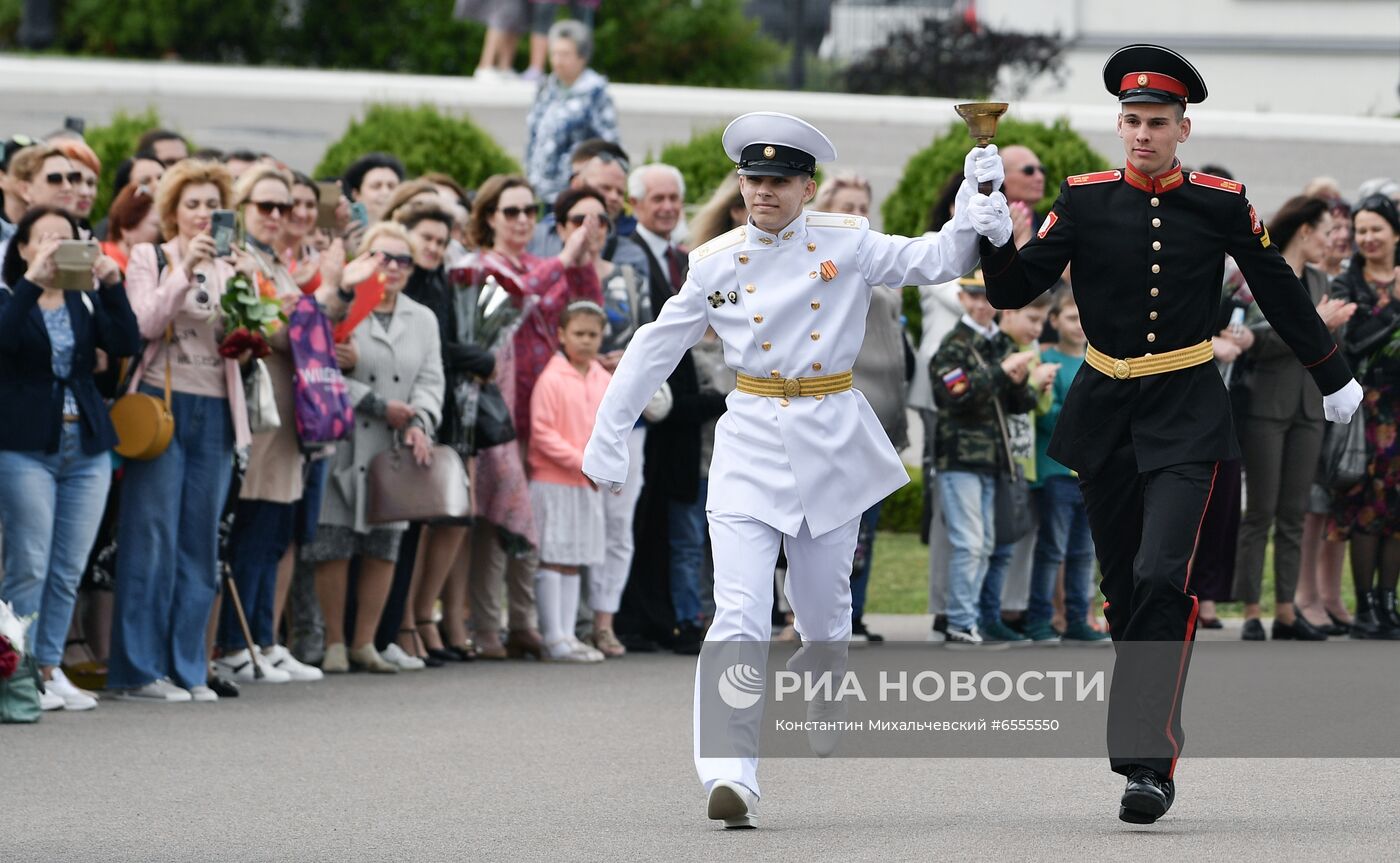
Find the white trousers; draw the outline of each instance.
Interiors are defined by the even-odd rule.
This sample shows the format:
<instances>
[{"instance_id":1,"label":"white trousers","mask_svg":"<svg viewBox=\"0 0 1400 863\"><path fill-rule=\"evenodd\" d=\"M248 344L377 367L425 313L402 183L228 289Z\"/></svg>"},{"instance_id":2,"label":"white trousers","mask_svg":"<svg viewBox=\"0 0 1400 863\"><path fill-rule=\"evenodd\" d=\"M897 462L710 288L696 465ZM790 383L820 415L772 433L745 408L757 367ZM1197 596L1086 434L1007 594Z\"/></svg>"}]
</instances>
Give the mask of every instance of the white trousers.
<instances>
[{"instance_id":1,"label":"white trousers","mask_svg":"<svg viewBox=\"0 0 1400 863\"><path fill-rule=\"evenodd\" d=\"M640 425L633 428L628 437L629 461L628 473L622 492L616 495L608 493L603 495L605 515L606 557L601 565L588 567L588 607L595 612L616 613L627 582L635 551L634 522L637 502L643 487L644 449L647 427Z\"/></svg>"},{"instance_id":2,"label":"white trousers","mask_svg":"<svg viewBox=\"0 0 1400 863\"><path fill-rule=\"evenodd\" d=\"M784 593L795 615L795 626L804 642L848 642L852 630L850 578L859 525L859 516L819 537L812 537L805 520L795 538L746 515L709 511L708 517L714 560L714 591L715 615L705 641L740 641L766 644L772 637L773 575L780 546L785 549L788 567ZM697 668L694 720L695 767L707 791L716 779L741 783L758 796L757 758L700 757L700 675Z\"/></svg>"}]
</instances>

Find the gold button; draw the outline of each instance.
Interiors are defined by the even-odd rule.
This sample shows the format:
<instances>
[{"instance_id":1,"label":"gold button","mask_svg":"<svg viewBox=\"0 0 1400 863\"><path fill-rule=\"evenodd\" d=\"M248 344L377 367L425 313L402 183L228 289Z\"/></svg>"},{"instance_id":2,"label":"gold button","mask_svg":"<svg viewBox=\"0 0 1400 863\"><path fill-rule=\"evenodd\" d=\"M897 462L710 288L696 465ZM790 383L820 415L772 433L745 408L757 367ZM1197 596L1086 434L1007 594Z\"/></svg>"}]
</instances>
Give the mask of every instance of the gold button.
<instances>
[{"instance_id":1,"label":"gold button","mask_svg":"<svg viewBox=\"0 0 1400 863\"><path fill-rule=\"evenodd\" d=\"M782 240L787 240L791 239L794 235L795 231L786 231L782 236Z\"/></svg>"},{"instance_id":2,"label":"gold button","mask_svg":"<svg viewBox=\"0 0 1400 863\"><path fill-rule=\"evenodd\" d=\"M784 407L788 407L790 404L789 398L783 397L779 402L780 406Z\"/></svg>"},{"instance_id":3,"label":"gold button","mask_svg":"<svg viewBox=\"0 0 1400 863\"><path fill-rule=\"evenodd\" d=\"M820 300L814 300L810 303L812 310L819 310L821 306Z\"/></svg>"},{"instance_id":4,"label":"gold button","mask_svg":"<svg viewBox=\"0 0 1400 863\"><path fill-rule=\"evenodd\" d=\"M738 262L741 264L746 264L750 261L747 255L742 255L742 254L738 256Z\"/></svg>"},{"instance_id":5,"label":"gold button","mask_svg":"<svg viewBox=\"0 0 1400 863\"><path fill-rule=\"evenodd\" d=\"M825 394L818 394L813 396L814 400L819 401L823 400L825 396L823 395Z\"/></svg>"},{"instance_id":6,"label":"gold button","mask_svg":"<svg viewBox=\"0 0 1400 863\"><path fill-rule=\"evenodd\" d=\"M819 274L815 271L811 271L807 276L811 279L816 279L818 275Z\"/></svg>"},{"instance_id":7,"label":"gold button","mask_svg":"<svg viewBox=\"0 0 1400 863\"><path fill-rule=\"evenodd\" d=\"M764 319L763 314L759 314L754 316L754 323L762 323Z\"/></svg>"},{"instance_id":8,"label":"gold button","mask_svg":"<svg viewBox=\"0 0 1400 863\"><path fill-rule=\"evenodd\" d=\"M770 351L772 346L770 342L762 342L761 348L765 351Z\"/></svg>"},{"instance_id":9,"label":"gold button","mask_svg":"<svg viewBox=\"0 0 1400 863\"><path fill-rule=\"evenodd\" d=\"M1156 337L1154 333L1148 333L1146 338L1149 343L1155 342Z\"/></svg>"},{"instance_id":10,"label":"gold button","mask_svg":"<svg viewBox=\"0 0 1400 863\"><path fill-rule=\"evenodd\" d=\"M781 378L781 374L780 371L775 369L776 370L772 370L770 374L773 379Z\"/></svg>"},{"instance_id":11,"label":"gold button","mask_svg":"<svg viewBox=\"0 0 1400 863\"><path fill-rule=\"evenodd\" d=\"M1152 248L1156 251L1160 251L1162 245L1160 241L1153 241Z\"/></svg>"},{"instance_id":12,"label":"gold button","mask_svg":"<svg viewBox=\"0 0 1400 863\"><path fill-rule=\"evenodd\" d=\"M1153 207L1158 207L1160 203L1160 199L1154 196L1150 200L1150 205Z\"/></svg>"},{"instance_id":13,"label":"gold button","mask_svg":"<svg viewBox=\"0 0 1400 863\"><path fill-rule=\"evenodd\" d=\"M1151 289L1150 294L1153 297L1157 297L1159 294L1159 289L1155 287Z\"/></svg>"},{"instance_id":14,"label":"gold button","mask_svg":"<svg viewBox=\"0 0 1400 863\"><path fill-rule=\"evenodd\" d=\"M807 249L809 252L813 252L817 249L815 243L807 243Z\"/></svg>"},{"instance_id":15,"label":"gold button","mask_svg":"<svg viewBox=\"0 0 1400 863\"><path fill-rule=\"evenodd\" d=\"M1156 228L1161 228L1161 222L1160 218L1152 218L1152 226Z\"/></svg>"},{"instance_id":16,"label":"gold button","mask_svg":"<svg viewBox=\"0 0 1400 863\"><path fill-rule=\"evenodd\" d=\"M814 330L810 335L811 340L816 341L820 339L820 333Z\"/></svg>"},{"instance_id":17,"label":"gold button","mask_svg":"<svg viewBox=\"0 0 1400 863\"><path fill-rule=\"evenodd\" d=\"M745 288L746 292L750 293L754 293L756 290L756 284L748 284Z\"/></svg>"},{"instance_id":18,"label":"gold button","mask_svg":"<svg viewBox=\"0 0 1400 863\"><path fill-rule=\"evenodd\" d=\"M1155 274L1160 273L1161 269L1160 264L1152 264L1151 271Z\"/></svg>"},{"instance_id":19,"label":"gold button","mask_svg":"<svg viewBox=\"0 0 1400 863\"><path fill-rule=\"evenodd\" d=\"M1149 316L1150 320L1157 320L1159 315L1158 311L1152 311Z\"/></svg>"},{"instance_id":20,"label":"gold button","mask_svg":"<svg viewBox=\"0 0 1400 863\"><path fill-rule=\"evenodd\" d=\"M822 368L822 362L814 362L812 365L812 369L815 371L820 371Z\"/></svg>"}]
</instances>

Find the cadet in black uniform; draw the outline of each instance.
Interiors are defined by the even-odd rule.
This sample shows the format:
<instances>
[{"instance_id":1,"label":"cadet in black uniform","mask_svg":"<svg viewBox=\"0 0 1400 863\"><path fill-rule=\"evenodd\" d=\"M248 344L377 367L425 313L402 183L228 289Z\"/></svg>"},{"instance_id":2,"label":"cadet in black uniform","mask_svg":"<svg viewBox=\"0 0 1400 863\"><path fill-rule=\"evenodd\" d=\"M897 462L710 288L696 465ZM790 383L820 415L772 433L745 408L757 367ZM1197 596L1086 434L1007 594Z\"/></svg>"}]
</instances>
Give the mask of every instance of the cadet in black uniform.
<instances>
[{"instance_id":1,"label":"cadet in black uniform","mask_svg":"<svg viewBox=\"0 0 1400 863\"><path fill-rule=\"evenodd\" d=\"M1152 823L1170 808L1176 790L1172 779L1183 738L1179 710L1199 604L1190 587L1191 561L1219 461L1240 458L1225 387L1211 359L1226 254L1234 257L1271 325L1310 371L1323 393L1327 420L1347 423L1361 400L1361 391L1337 347L1238 182L1182 169L1174 154L1192 130L1184 108L1207 97L1203 79L1183 56L1157 45L1133 45L1115 51L1104 66L1105 86L1122 102L1117 127L1128 157L1123 168L1069 177L1036 236L1019 251L1009 240L1012 225L1001 193L971 199L970 218L982 235L982 262L989 300L998 308L1019 308L1053 285L1067 265L1089 345L1085 362L1067 397L1048 454L1079 473L1103 579L1105 613L1118 654L1110 695L1108 745L1112 770L1129 777L1118 816L1131 823Z\"/></svg>"}]
</instances>

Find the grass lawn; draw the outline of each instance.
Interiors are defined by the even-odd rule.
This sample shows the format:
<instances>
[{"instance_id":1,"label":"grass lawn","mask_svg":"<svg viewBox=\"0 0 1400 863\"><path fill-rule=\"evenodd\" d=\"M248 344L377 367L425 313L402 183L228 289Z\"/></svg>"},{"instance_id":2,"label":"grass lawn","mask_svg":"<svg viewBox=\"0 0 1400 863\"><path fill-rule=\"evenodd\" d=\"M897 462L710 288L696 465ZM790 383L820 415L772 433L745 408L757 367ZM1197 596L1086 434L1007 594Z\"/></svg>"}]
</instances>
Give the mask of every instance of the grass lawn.
<instances>
[{"instance_id":1,"label":"grass lawn","mask_svg":"<svg viewBox=\"0 0 1400 863\"><path fill-rule=\"evenodd\" d=\"M905 614L927 614L929 548L920 542L917 534L880 532L875 545L874 559L866 610L870 613ZM1273 547L1271 542L1266 551L1262 593L1265 617L1271 616L1273 608ZM1343 567L1342 596L1348 607L1355 607L1349 567ZM1241 603L1221 603L1217 611L1222 617L1241 616L1243 607ZM1091 605L1100 607L1103 599L1100 595Z\"/></svg>"}]
</instances>

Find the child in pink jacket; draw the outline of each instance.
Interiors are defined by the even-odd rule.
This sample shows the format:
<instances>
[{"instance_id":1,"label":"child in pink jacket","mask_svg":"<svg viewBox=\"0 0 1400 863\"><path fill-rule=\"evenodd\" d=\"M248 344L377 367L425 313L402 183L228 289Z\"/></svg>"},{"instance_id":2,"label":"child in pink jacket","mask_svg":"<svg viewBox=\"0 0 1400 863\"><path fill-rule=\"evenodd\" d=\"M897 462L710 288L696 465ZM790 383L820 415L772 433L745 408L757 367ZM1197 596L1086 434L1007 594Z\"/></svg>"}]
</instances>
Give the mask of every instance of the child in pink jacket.
<instances>
[{"instance_id":1,"label":"child in pink jacket","mask_svg":"<svg viewBox=\"0 0 1400 863\"><path fill-rule=\"evenodd\" d=\"M604 559L605 518L601 494L582 473L583 454L611 375L596 359L605 324L604 309L590 300L572 302L561 315L558 333L562 351L551 359L536 383L530 402L531 428L528 455L531 500L540 539L539 566L536 576L536 602L548 659L570 662L595 662L603 660L603 653L578 641L574 633L580 595L580 566L600 564Z\"/></svg>"}]
</instances>

